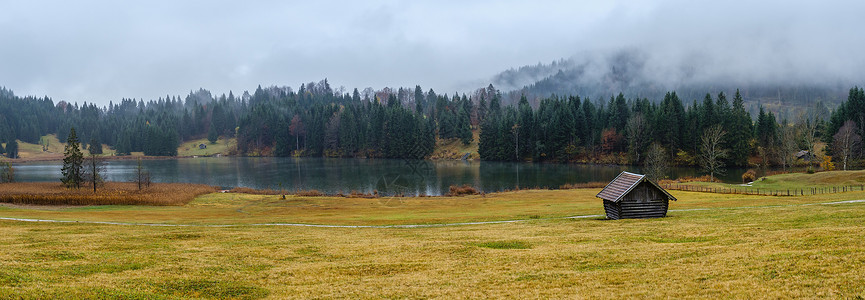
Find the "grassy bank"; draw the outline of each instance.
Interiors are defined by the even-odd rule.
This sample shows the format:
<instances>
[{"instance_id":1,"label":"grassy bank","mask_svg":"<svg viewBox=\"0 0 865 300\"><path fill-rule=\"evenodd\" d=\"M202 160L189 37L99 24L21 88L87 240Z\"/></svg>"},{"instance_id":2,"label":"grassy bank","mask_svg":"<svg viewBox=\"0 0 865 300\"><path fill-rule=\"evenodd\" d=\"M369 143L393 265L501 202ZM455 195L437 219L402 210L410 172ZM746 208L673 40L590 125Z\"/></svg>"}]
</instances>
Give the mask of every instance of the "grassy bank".
<instances>
[{"instance_id":1,"label":"grassy bank","mask_svg":"<svg viewBox=\"0 0 865 300\"><path fill-rule=\"evenodd\" d=\"M826 194L854 190L865 190L865 169L856 171L836 171L820 172L811 174L805 173L788 173L762 177L748 184L730 184L715 182L705 182L663 183L666 187L686 190L701 189L720 192L744 192L770 194L774 192L781 194Z\"/></svg>"},{"instance_id":2,"label":"grassy bank","mask_svg":"<svg viewBox=\"0 0 865 300\"><path fill-rule=\"evenodd\" d=\"M93 192L92 187L84 186L79 189L66 188L60 182L25 182L21 183L0 183L0 203L22 204L29 205L183 205L189 203L197 196L214 192L215 188L210 186L198 184L170 183L155 183L139 191L137 183L117 182L109 182L98 187L96 193Z\"/></svg>"},{"instance_id":3,"label":"grassy bank","mask_svg":"<svg viewBox=\"0 0 865 300\"><path fill-rule=\"evenodd\" d=\"M515 223L427 228L317 228L266 226L215 227L166 227L33 223L0 220L0 298L125 298L158 299L191 298L219 299L298 298L646 298L853 298L865 296L865 239L860 238L865 225L865 203L777 206L851 199L865 199L865 193L844 193L821 197L769 197L676 192L672 209L698 208L702 210L672 210L668 218L647 220L548 219L544 217L602 212L599 200L592 197L597 189L560 191L528 191L462 198L361 199L319 197L281 201L269 196L208 194L182 207L113 207L67 208L51 210L12 208L0 209L0 217L16 216L133 221L138 220L186 223L234 223L272 220L358 223L444 221L477 220L538 215L540 220Z\"/></svg>"},{"instance_id":4,"label":"grassy bank","mask_svg":"<svg viewBox=\"0 0 865 300\"><path fill-rule=\"evenodd\" d=\"M187 141L181 144L178 148L178 156L212 156L217 154L226 155L234 154L236 152L237 142L236 138L232 138L228 139L224 138L219 138L215 144L211 144L207 139L202 139ZM207 147L204 149L200 149L199 145L203 144Z\"/></svg>"},{"instance_id":5,"label":"grassy bank","mask_svg":"<svg viewBox=\"0 0 865 300\"><path fill-rule=\"evenodd\" d=\"M59 141L55 134L42 136L38 144L27 143L19 140L19 153L18 151L19 158L14 161L39 161L62 160L65 145L65 141L63 142ZM114 156L114 151L105 144L101 145L103 153L102 156ZM86 156L89 152L87 150L81 149ZM2 144L5 148L5 143ZM83 141L86 143L90 141Z\"/></svg>"},{"instance_id":6,"label":"grassy bank","mask_svg":"<svg viewBox=\"0 0 865 300\"><path fill-rule=\"evenodd\" d=\"M434 151L430 156L430 159L435 160L460 160L466 153L470 153L467 159L477 160L481 159L478 153L479 134L479 130L476 129L472 131L473 137L472 142L467 145L463 144L459 139L448 139L444 140L440 139L436 139L436 143Z\"/></svg>"}]
</instances>

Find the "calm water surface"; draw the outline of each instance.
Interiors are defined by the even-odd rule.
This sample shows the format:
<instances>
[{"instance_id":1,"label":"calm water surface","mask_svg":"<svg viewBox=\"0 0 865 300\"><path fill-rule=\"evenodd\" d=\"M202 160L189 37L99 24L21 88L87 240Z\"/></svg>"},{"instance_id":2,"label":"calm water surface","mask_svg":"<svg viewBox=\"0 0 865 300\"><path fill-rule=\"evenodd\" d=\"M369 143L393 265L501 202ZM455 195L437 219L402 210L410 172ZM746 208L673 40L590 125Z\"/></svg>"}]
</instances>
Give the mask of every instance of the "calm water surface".
<instances>
[{"instance_id":1,"label":"calm water surface","mask_svg":"<svg viewBox=\"0 0 865 300\"><path fill-rule=\"evenodd\" d=\"M241 187L276 189L283 188L289 191L314 189L327 193L347 193L354 191L369 193L376 191L388 195L396 194L415 195L440 195L448 192L448 186L468 184L488 192L519 188L556 188L564 184L610 181L622 171L640 172L640 167L566 164L546 164L464 161L439 161L368 159L219 157L221 158L191 158L142 161L144 168L151 172L154 182L177 182L200 183L228 188ZM61 165L60 161L19 164L15 166L17 181L59 181ZM106 175L109 181L133 181L138 161L131 160L107 161ZM695 168L673 168L668 175L672 178L702 175ZM721 179L730 182L738 182L745 169L728 169L727 175Z\"/></svg>"}]
</instances>

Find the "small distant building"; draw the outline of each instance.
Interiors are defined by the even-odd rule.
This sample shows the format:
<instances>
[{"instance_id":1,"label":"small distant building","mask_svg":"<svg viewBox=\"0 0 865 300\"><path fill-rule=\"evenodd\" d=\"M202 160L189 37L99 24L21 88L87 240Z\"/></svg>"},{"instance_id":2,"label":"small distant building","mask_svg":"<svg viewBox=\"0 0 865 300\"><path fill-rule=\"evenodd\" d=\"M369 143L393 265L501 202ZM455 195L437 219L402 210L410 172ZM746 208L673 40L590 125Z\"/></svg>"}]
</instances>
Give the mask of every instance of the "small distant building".
<instances>
[{"instance_id":1,"label":"small distant building","mask_svg":"<svg viewBox=\"0 0 865 300\"><path fill-rule=\"evenodd\" d=\"M806 150L802 150L796 153L796 158L805 161L810 161L814 158L813 154Z\"/></svg>"},{"instance_id":2,"label":"small distant building","mask_svg":"<svg viewBox=\"0 0 865 300\"><path fill-rule=\"evenodd\" d=\"M207 147L207 145L203 143L199 145L199 149L206 149Z\"/></svg>"},{"instance_id":3,"label":"small distant building","mask_svg":"<svg viewBox=\"0 0 865 300\"><path fill-rule=\"evenodd\" d=\"M643 175L626 172L622 172L601 191L596 197L603 199L604 206L607 218L611 219L638 218L656 218L665 217L668 210L669 200L678 200L658 185L647 178Z\"/></svg>"}]
</instances>

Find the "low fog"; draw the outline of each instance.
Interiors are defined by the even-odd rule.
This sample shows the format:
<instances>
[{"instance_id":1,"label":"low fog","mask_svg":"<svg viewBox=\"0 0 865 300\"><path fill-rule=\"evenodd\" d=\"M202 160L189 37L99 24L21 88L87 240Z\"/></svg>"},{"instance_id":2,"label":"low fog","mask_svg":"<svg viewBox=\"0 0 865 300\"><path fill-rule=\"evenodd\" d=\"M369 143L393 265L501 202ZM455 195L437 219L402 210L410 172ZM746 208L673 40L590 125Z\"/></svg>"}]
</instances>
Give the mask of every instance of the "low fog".
<instances>
[{"instance_id":1,"label":"low fog","mask_svg":"<svg viewBox=\"0 0 865 300\"><path fill-rule=\"evenodd\" d=\"M558 68L542 68L533 73L515 72L505 82L495 75L507 69L559 60L564 67L580 67L586 78L603 77L625 52L633 75L673 89L681 84L722 82L747 84L754 82L812 84L863 83L865 41L859 31L865 27L865 3L858 1L793 2L789 1L726 1L722 2L666 1L544 1L529 4L515 1L428 1L322 2L294 3L267 1L244 4L229 2L69 2L31 1L0 4L6 18L0 19L0 67L0 84L20 95L47 95L56 100L107 103L124 97L150 99L172 95L184 95L201 87L220 93L253 89L258 85L294 85L326 78L334 85L360 89L419 85L441 92L467 92L493 82L502 90L516 89L553 74Z\"/></svg>"}]
</instances>

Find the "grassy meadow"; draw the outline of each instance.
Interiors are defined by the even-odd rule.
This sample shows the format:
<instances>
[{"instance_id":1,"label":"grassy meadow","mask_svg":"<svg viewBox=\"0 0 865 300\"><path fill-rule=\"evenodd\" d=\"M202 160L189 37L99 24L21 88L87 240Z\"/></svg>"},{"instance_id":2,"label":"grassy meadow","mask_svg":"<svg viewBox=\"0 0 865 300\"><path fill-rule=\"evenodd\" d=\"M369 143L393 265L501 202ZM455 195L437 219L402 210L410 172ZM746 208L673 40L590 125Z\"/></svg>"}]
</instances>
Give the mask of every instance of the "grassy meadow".
<instances>
[{"instance_id":1,"label":"grassy meadow","mask_svg":"<svg viewBox=\"0 0 865 300\"><path fill-rule=\"evenodd\" d=\"M754 190L758 189L779 191L794 190L813 188L827 188L852 187L857 191L865 186L865 170L857 170L853 171L841 171L819 172L813 174L801 173L790 173L761 177L751 183L750 185L730 184L715 182L689 182L682 184L700 187L726 189L736 189L741 190L745 189Z\"/></svg>"},{"instance_id":2,"label":"grassy meadow","mask_svg":"<svg viewBox=\"0 0 865 300\"><path fill-rule=\"evenodd\" d=\"M565 216L603 214L600 200L593 197L600 189L551 190L533 190L460 197L400 198L287 197L225 193L205 194L182 206L88 206L82 207L0 206L0 217L135 223L235 225L230 227L117 225L84 223L41 223L0 220L0 298L247 299L272 298L639 298L865 298L865 203L815 204L836 201L865 199L865 191L798 197L731 195L672 191L677 199L666 219L608 221L597 217L569 219ZM287 223L369 225L445 223L524 219L524 222L416 228L328 228L262 225L258 223Z\"/></svg>"},{"instance_id":3,"label":"grassy meadow","mask_svg":"<svg viewBox=\"0 0 865 300\"><path fill-rule=\"evenodd\" d=\"M18 141L19 145L19 158L23 160L62 160L66 141L60 142L55 134L48 135L42 136L38 144L34 144ZM102 156L113 156L115 152L106 145L101 145L103 152ZM89 154L88 150L81 149L85 156ZM89 143L89 141L80 141L83 143ZM5 148L5 143L2 144Z\"/></svg>"},{"instance_id":4,"label":"grassy meadow","mask_svg":"<svg viewBox=\"0 0 865 300\"><path fill-rule=\"evenodd\" d=\"M233 151L235 151L237 142L236 138L227 139L221 136L215 144L211 144L206 138L202 139L187 141L181 144L178 148L178 156L211 156L217 154L228 155ZM205 149L199 149L199 144L204 144L208 147Z\"/></svg>"},{"instance_id":5,"label":"grassy meadow","mask_svg":"<svg viewBox=\"0 0 865 300\"><path fill-rule=\"evenodd\" d=\"M434 152L430 155L430 159L457 160L462 158L465 153L470 153L469 158L477 160L481 158L478 153L479 139L479 130L472 130L473 138L472 142L467 145L463 144L459 139L437 139Z\"/></svg>"}]
</instances>

